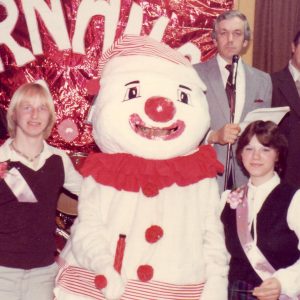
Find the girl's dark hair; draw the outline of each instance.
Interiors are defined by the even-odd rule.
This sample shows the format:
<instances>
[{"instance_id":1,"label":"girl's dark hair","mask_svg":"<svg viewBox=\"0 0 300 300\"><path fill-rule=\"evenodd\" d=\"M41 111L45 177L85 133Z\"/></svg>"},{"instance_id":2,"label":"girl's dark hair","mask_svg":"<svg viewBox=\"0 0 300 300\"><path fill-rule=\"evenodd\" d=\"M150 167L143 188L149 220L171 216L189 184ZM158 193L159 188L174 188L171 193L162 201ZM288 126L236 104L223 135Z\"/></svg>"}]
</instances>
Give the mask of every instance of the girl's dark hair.
<instances>
[{"instance_id":1,"label":"girl's dark hair","mask_svg":"<svg viewBox=\"0 0 300 300\"><path fill-rule=\"evenodd\" d=\"M275 164L275 170L280 176L284 172L288 148L288 144L286 139L284 135L280 132L278 126L274 122L270 121L256 121L249 124L243 132L240 137L238 141L236 152L237 163L241 166L245 174L249 175L247 171L244 167L242 161L242 152L244 147L248 145L253 136L256 136L259 142L263 145L271 148L277 151L278 156L278 160Z\"/></svg>"},{"instance_id":2,"label":"girl's dark hair","mask_svg":"<svg viewBox=\"0 0 300 300\"><path fill-rule=\"evenodd\" d=\"M297 46L299 44L300 40L300 31L298 31L295 36L293 40L294 45Z\"/></svg>"}]
</instances>

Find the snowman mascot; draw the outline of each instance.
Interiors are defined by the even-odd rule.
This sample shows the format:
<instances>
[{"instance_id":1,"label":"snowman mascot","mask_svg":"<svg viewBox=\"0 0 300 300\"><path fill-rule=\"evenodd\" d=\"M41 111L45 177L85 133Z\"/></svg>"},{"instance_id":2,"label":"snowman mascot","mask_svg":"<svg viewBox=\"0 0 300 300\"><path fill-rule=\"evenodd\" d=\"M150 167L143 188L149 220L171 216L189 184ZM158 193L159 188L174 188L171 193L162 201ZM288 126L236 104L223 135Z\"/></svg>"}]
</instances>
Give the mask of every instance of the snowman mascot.
<instances>
[{"instance_id":1,"label":"snowman mascot","mask_svg":"<svg viewBox=\"0 0 300 300\"><path fill-rule=\"evenodd\" d=\"M94 138L102 153L89 154L81 171L84 177L78 208L78 217L71 231L71 237L60 258L61 266L56 282L55 295L58 300L116 299L127 300L227 300L227 282L228 262L223 237L223 230L219 218L219 196L216 175L223 170L212 147L208 145L198 146L203 139L209 127L209 112L204 92L205 87L187 58L178 51L147 36L126 35L116 42L103 56L99 65L101 75L100 92L95 102L92 120Z\"/></svg>"}]
</instances>

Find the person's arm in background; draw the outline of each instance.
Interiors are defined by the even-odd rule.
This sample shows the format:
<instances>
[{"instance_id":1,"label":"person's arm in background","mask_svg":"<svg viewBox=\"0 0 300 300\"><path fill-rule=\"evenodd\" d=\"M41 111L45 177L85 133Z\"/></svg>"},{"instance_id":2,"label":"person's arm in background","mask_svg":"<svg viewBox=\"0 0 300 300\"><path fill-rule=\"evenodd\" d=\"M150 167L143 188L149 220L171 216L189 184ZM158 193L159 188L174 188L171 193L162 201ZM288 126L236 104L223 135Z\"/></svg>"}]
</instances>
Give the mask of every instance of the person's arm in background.
<instances>
[{"instance_id":1,"label":"person's arm in background","mask_svg":"<svg viewBox=\"0 0 300 300\"><path fill-rule=\"evenodd\" d=\"M69 156L65 153L62 154L62 155L64 166L65 177L65 181L63 187L69 191L70 192L78 196L80 192L81 188L82 181L82 177L79 173L75 168Z\"/></svg>"},{"instance_id":2,"label":"person's arm in background","mask_svg":"<svg viewBox=\"0 0 300 300\"><path fill-rule=\"evenodd\" d=\"M80 192L83 179L79 172L75 169L74 165L68 154L63 150L52 146L49 147L51 147L53 152L61 157L63 161L64 171L64 181L63 188L75 195L78 196Z\"/></svg>"}]
</instances>

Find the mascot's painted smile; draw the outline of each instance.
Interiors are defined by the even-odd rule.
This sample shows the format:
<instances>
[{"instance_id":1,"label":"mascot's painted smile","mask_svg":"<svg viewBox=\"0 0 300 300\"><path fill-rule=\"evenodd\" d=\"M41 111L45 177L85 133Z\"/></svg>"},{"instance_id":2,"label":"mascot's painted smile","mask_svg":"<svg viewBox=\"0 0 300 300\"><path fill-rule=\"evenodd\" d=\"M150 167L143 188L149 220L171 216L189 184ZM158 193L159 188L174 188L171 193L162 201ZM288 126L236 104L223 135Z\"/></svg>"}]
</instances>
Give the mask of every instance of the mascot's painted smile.
<instances>
[{"instance_id":1,"label":"mascot's painted smile","mask_svg":"<svg viewBox=\"0 0 300 300\"><path fill-rule=\"evenodd\" d=\"M170 140L176 138L181 135L185 128L185 124L182 120L178 120L172 124L166 127L146 126L145 122L141 118L136 112L129 117L129 122L134 132L143 137L148 139L155 140L159 139L162 140ZM176 109L172 100L159 96L153 96L146 100L144 107L145 112L148 117L155 122L167 122L171 121L176 113Z\"/></svg>"},{"instance_id":2,"label":"mascot's painted smile","mask_svg":"<svg viewBox=\"0 0 300 300\"><path fill-rule=\"evenodd\" d=\"M131 114L129 122L133 130L139 135L145 138L153 140L154 139L170 140L176 138L181 135L185 128L185 124L182 120L178 120L171 125L167 127L165 127L159 128L161 127L146 126L138 114Z\"/></svg>"}]
</instances>

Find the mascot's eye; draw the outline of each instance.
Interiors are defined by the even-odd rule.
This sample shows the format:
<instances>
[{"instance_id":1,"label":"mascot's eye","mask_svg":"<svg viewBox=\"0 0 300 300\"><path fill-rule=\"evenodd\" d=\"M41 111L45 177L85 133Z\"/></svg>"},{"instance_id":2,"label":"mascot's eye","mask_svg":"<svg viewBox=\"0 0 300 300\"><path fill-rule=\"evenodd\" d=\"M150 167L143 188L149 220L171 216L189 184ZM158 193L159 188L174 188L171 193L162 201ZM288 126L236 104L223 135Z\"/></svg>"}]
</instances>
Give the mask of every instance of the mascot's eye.
<instances>
[{"instance_id":1,"label":"mascot's eye","mask_svg":"<svg viewBox=\"0 0 300 300\"><path fill-rule=\"evenodd\" d=\"M135 82L133 83L135 84L130 83L126 85L127 87L127 88L124 100L125 101L133 99L140 97L140 90L139 83Z\"/></svg>"},{"instance_id":2,"label":"mascot's eye","mask_svg":"<svg viewBox=\"0 0 300 300\"><path fill-rule=\"evenodd\" d=\"M190 104L190 95L186 90L178 89L178 101L179 101L186 104Z\"/></svg>"}]
</instances>

